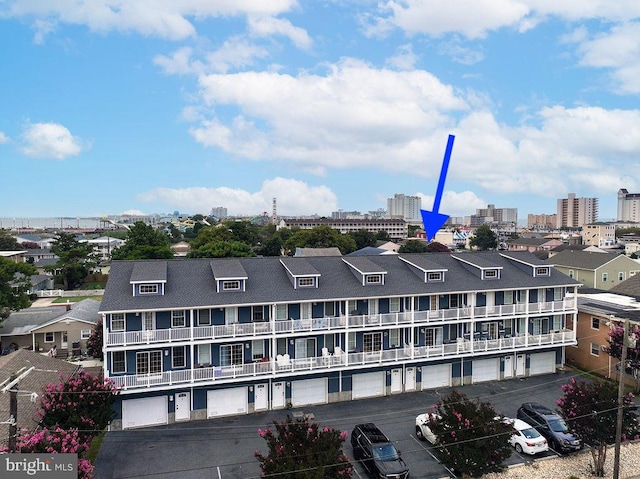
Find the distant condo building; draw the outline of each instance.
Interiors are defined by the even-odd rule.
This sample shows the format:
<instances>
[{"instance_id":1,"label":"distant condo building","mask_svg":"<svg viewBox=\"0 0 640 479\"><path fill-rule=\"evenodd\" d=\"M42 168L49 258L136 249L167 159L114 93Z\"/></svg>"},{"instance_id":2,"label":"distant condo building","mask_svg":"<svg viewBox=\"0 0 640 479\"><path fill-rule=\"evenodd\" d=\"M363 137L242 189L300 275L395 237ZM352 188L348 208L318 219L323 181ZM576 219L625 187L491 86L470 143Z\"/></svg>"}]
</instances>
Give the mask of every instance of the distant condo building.
<instances>
[{"instance_id":1,"label":"distant condo building","mask_svg":"<svg viewBox=\"0 0 640 479\"><path fill-rule=\"evenodd\" d=\"M421 211L421 198L417 196L406 196L403 194L395 194L393 198L387 198L387 218L402 218L409 222L422 221Z\"/></svg>"},{"instance_id":2,"label":"distant condo building","mask_svg":"<svg viewBox=\"0 0 640 479\"><path fill-rule=\"evenodd\" d=\"M557 214L528 214L527 222L527 226L529 229L533 229L552 230L556 228L557 222Z\"/></svg>"},{"instance_id":3,"label":"distant condo building","mask_svg":"<svg viewBox=\"0 0 640 479\"><path fill-rule=\"evenodd\" d=\"M517 208L495 208L496 205L490 204L486 207L488 208L476 209L476 215L474 216L484 218L483 223L495 223L500 225L511 224L517 224Z\"/></svg>"},{"instance_id":4,"label":"distant condo building","mask_svg":"<svg viewBox=\"0 0 640 479\"><path fill-rule=\"evenodd\" d=\"M227 218L228 216L227 208L225 207L213 207L211 210L211 215L219 220L221 220Z\"/></svg>"},{"instance_id":5,"label":"distant condo building","mask_svg":"<svg viewBox=\"0 0 640 479\"><path fill-rule=\"evenodd\" d=\"M404 220L399 218L383 219L344 219L322 218L285 218L284 220L286 227L298 227L302 229L310 229L322 226L328 226L344 234L361 230L366 230L375 233L382 231L386 231L392 240L402 240L408 238L407 228L407 224Z\"/></svg>"},{"instance_id":6,"label":"distant condo building","mask_svg":"<svg viewBox=\"0 0 640 479\"><path fill-rule=\"evenodd\" d=\"M585 225L597 222L598 216L598 198L576 198L574 193L569 193L568 198L564 199L558 199L557 204L557 221L556 226L559 228L563 227L572 228L579 228Z\"/></svg>"},{"instance_id":7,"label":"distant condo building","mask_svg":"<svg viewBox=\"0 0 640 479\"><path fill-rule=\"evenodd\" d=\"M625 189L620 189L618 192L617 217L617 222L640 222L640 193L630 193Z\"/></svg>"}]
</instances>

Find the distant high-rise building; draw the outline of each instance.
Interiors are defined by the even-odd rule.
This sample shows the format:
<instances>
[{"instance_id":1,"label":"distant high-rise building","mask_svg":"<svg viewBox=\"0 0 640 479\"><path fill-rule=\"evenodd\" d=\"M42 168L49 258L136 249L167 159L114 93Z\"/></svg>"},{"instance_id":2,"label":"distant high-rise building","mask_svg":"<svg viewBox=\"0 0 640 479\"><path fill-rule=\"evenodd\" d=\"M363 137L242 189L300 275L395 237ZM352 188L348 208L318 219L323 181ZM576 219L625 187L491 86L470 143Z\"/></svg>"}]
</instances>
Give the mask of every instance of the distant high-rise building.
<instances>
[{"instance_id":1,"label":"distant high-rise building","mask_svg":"<svg viewBox=\"0 0 640 479\"><path fill-rule=\"evenodd\" d=\"M227 208L225 207L213 207L211 210L211 215L219 220L220 220L224 219L228 217Z\"/></svg>"},{"instance_id":2,"label":"distant high-rise building","mask_svg":"<svg viewBox=\"0 0 640 479\"><path fill-rule=\"evenodd\" d=\"M640 222L640 193L630 193L625 189L620 189L618 192L617 217L617 221L622 222Z\"/></svg>"},{"instance_id":3,"label":"distant high-rise building","mask_svg":"<svg viewBox=\"0 0 640 479\"><path fill-rule=\"evenodd\" d=\"M550 230L556 228L557 224L557 214L528 214L527 227L531 229L539 229Z\"/></svg>"},{"instance_id":4,"label":"distant high-rise building","mask_svg":"<svg viewBox=\"0 0 640 479\"><path fill-rule=\"evenodd\" d=\"M407 196L403 194L395 194L393 198L387 198L387 217L392 218L402 218L406 221L422 221L421 211L421 198L417 196Z\"/></svg>"},{"instance_id":5,"label":"distant high-rise building","mask_svg":"<svg viewBox=\"0 0 640 479\"><path fill-rule=\"evenodd\" d=\"M564 199L558 199L557 204L557 227L579 228L584 225L597 222L598 214L598 198L576 198L574 193L569 193L568 198Z\"/></svg>"},{"instance_id":6,"label":"distant high-rise building","mask_svg":"<svg viewBox=\"0 0 640 479\"><path fill-rule=\"evenodd\" d=\"M517 208L495 208L495 205L489 204L486 208L480 209L476 209L476 214L474 216L483 217L485 223L510 224L517 224Z\"/></svg>"}]
</instances>

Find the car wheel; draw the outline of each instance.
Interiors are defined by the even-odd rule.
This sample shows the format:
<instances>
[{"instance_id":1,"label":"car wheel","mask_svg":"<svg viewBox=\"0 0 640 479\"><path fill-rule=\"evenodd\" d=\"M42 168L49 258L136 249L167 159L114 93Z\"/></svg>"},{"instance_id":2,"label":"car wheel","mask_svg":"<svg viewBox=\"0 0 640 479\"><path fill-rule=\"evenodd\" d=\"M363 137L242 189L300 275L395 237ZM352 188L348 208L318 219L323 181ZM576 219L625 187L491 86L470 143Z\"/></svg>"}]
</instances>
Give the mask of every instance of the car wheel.
<instances>
[{"instance_id":1,"label":"car wheel","mask_svg":"<svg viewBox=\"0 0 640 479\"><path fill-rule=\"evenodd\" d=\"M416 434L417 438L421 440L425 440L425 438L420 427L418 426L416 426Z\"/></svg>"},{"instance_id":2,"label":"car wheel","mask_svg":"<svg viewBox=\"0 0 640 479\"><path fill-rule=\"evenodd\" d=\"M518 443L515 444L515 449L517 453L521 454L523 453L523 449L521 445Z\"/></svg>"}]
</instances>

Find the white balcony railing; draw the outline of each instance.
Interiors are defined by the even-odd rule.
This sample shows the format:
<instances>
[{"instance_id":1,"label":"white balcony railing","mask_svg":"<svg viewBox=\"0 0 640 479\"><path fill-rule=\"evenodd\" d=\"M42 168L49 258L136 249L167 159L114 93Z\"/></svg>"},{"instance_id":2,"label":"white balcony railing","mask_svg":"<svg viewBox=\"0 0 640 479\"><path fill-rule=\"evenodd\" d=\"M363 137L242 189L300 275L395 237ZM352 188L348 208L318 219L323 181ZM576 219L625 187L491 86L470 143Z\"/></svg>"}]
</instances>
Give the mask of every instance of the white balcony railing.
<instances>
[{"instance_id":1,"label":"white balcony railing","mask_svg":"<svg viewBox=\"0 0 640 479\"><path fill-rule=\"evenodd\" d=\"M205 339L218 339L267 335L276 335L364 328L387 327L407 325L422 325L446 321L467 320L479 321L486 319L514 316L544 314L556 314L576 311L573 300L536 303L523 303L507 305L475 307L465 307L439 310L399 312L304 319L295 319L207 326L196 326L192 328L174 328L119 332L107 332L105 339L105 346L120 346L200 340Z\"/></svg>"},{"instance_id":2,"label":"white balcony railing","mask_svg":"<svg viewBox=\"0 0 640 479\"><path fill-rule=\"evenodd\" d=\"M266 361L230 366L203 366L190 369L167 371L149 374L135 374L110 376L117 386L125 390L137 390L142 388L161 387L183 384L195 385L212 384L230 379L254 377L269 377L276 378L298 372L323 370L361 365L373 365L396 364L413 360L438 359L449 357L466 357L494 352L505 352L522 351L529 347L559 346L575 344L575 332L570 330L537 335L525 335L508 338L471 340L459 340L455 342L430 346L413 346L406 344L401 348L372 352L357 352L307 358L291 359L285 363L272 358Z\"/></svg>"}]
</instances>

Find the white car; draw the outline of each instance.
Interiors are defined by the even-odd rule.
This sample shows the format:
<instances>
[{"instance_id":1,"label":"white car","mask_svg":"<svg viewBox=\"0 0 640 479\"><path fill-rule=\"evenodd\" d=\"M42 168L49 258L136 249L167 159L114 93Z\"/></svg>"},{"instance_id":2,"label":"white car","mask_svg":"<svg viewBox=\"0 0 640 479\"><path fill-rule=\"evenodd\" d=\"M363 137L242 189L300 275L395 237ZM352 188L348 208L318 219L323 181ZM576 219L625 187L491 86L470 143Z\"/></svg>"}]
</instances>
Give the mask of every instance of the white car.
<instances>
[{"instance_id":1,"label":"white car","mask_svg":"<svg viewBox=\"0 0 640 479\"><path fill-rule=\"evenodd\" d=\"M509 438L509 442L515 449L519 453L525 453L531 455L548 451L549 447L547 441L537 430L527 423L519 419L513 419L505 418L505 423L512 425L516 432Z\"/></svg>"},{"instance_id":2,"label":"white car","mask_svg":"<svg viewBox=\"0 0 640 479\"><path fill-rule=\"evenodd\" d=\"M415 422L415 426L416 436L421 440L426 440L432 444L436 444L437 440L435 435L429 427L429 423L430 419L439 419L439 416L437 414L428 412L417 416Z\"/></svg>"}]
</instances>

